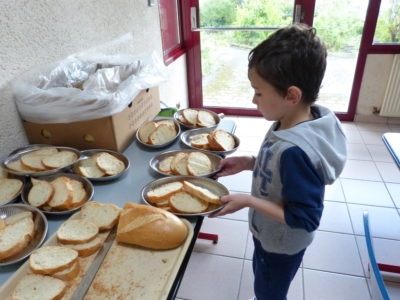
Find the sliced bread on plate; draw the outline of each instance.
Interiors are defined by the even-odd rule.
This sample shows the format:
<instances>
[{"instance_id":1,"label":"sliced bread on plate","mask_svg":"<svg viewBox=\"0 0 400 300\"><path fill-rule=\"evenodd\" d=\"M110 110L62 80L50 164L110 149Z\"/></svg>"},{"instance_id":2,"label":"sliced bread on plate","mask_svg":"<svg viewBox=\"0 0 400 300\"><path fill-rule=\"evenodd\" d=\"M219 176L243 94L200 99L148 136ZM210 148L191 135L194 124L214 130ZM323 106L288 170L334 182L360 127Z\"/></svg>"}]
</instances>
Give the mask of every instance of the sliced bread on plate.
<instances>
[{"instance_id":1,"label":"sliced bread on plate","mask_svg":"<svg viewBox=\"0 0 400 300\"><path fill-rule=\"evenodd\" d=\"M197 176L199 176L211 173L213 170L212 163L209 157L205 154L201 152L191 152L188 156L187 164L187 168L190 175Z\"/></svg>"},{"instance_id":2,"label":"sliced bread on plate","mask_svg":"<svg viewBox=\"0 0 400 300\"><path fill-rule=\"evenodd\" d=\"M73 265L78 259L78 252L72 249L60 246L44 246L32 252L31 256L29 258L29 265L31 269L34 273L39 274L50 275L55 273L66 269Z\"/></svg>"},{"instance_id":3,"label":"sliced bread on plate","mask_svg":"<svg viewBox=\"0 0 400 300\"><path fill-rule=\"evenodd\" d=\"M162 202L166 200L172 195L181 191L182 191L183 187L183 183L179 181L175 181L173 182L167 183L160 186L149 191L146 196L147 196L148 200L153 203L157 203Z\"/></svg>"},{"instance_id":4,"label":"sliced bread on plate","mask_svg":"<svg viewBox=\"0 0 400 300\"><path fill-rule=\"evenodd\" d=\"M58 241L64 244L79 244L86 243L94 239L98 235L99 229L97 225L92 222L82 219L76 219L74 220L69 220L62 224L57 231L56 234Z\"/></svg>"},{"instance_id":5,"label":"sliced bread on plate","mask_svg":"<svg viewBox=\"0 0 400 300\"><path fill-rule=\"evenodd\" d=\"M12 300L31 300L35 299L46 300L57 300L62 298L65 293L67 288L67 284L63 281L59 279L49 276L34 274L28 274L23 277L18 283L15 288L12 294Z\"/></svg>"},{"instance_id":6,"label":"sliced bread on plate","mask_svg":"<svg viewBox=\"0 0 400 300\"><path fill-rule=\"evenodd\" d=\"M172 195L169 200L170 205L173 209L175 211L181 213L190 213L188 214L200 213L206 211L208 207L208 202L204 201L199 198L192 195L186 192L179 192L179 193Z\"/></svg>"},{"instance_id":7,"label":"sliced bread on plate","mask_svg":"<svg viewBox=\"0 0 400 300\"><path fill-rule=\"evenodd\" d=\"M100 231L109 230L117 224L121 209L117 206L113 204L106 204L95 202L87 202L81 209L81 218L85 220L89 221L97 225Z\"/></svg>"},{"instance_id":8,"label":"sliced bread on plate","mask_svg":"<svg viewBox=\"0 0 400 300\"><path fill-rule=\"evenodd\" d=\"M32 239L34 235L34 223L32 219L33 218L25 217L9 225L5 224L7 225L0 231L0 259L4 259L12 256L18 253L24 249L29 243Z\"/></svg>"}]
</instances>

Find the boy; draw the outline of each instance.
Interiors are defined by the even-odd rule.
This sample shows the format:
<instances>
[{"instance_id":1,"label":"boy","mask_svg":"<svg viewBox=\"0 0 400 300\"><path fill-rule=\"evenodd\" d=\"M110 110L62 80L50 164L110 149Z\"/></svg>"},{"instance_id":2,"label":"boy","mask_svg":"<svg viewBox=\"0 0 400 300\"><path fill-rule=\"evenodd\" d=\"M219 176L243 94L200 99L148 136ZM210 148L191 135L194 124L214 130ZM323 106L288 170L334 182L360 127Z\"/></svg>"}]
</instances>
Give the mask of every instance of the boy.
<instances>
[{"instance_id":1,"label":"boy","mask_svg":"<svg viewBox=\"0 0 400 300\"><path fill-rule=\"evenodd\" d=\"M216 177L231 175L244 170L253 170L252 190L251 195L243 194L230 194L220 200L227 205L211 217L232 213L244 207L249 207L249 225L253 236L255 248L253 256L254 288L256 300L285 300L290 284L298 269L306 249L312 241L315 231L318 227L323 209L324 189L326 184L332 184L342 171L346 160L346 141L339 122L333 113L324 107L313 104L317 98L326 67L326 49L316 35L315 29L300 25L293 25L277 31L251 51L249 55L248 74L251 85L255 91L253 101L265 119L275 121L266 135L257 157L228 157L221 162L221 171Z\"/></svg>"}]
</instances>

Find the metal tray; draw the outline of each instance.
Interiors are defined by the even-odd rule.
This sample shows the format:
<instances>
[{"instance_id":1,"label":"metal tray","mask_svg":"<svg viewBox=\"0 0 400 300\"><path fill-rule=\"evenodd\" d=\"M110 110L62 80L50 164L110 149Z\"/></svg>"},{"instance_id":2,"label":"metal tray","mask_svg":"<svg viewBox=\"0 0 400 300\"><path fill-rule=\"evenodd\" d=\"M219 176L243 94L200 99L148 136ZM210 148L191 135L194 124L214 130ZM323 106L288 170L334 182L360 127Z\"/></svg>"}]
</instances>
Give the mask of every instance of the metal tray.
<instances>
[{"instance_id":1,"label":"metal tray","mask_svg":"<svg viewBox=\"0 0 400 300\"><path fill-rule=\"evenodd\" d=\"M153 206L155 206L148 201L146 196L149 191L162 185L168 183L178 181L188 181L199 186L203 187L208 189L215 194L221 196L228 195L229 193L228 189L225 186L218 182L209 178L188 176L175 176L173 177L167 177L155 180L146 185L142 190L141 193L142 200L147 204ZM194 216L206 216L223 208L223 205L222 205L213 210L200 213L190 214L170 212L178 216L185 216L189 217Z\"/></svg>"},{"instance_id":2,"label":"metal tray","mask_svg":"<svg viewBox=\"0 0 400 300\"><path fill-rule=\"evenodd\" d=\"M10 204L0 207L0 217L3 219L15 214L26 211L30 211L33 213L34 229L34 236L28 245L22 251L11 257L1 260L0 261L0 267L7 266L21 261L28 257L33 251L41 246L45 239L47 234L48 228L48 223L46 218L44 214L38 209L28 205L22 204Z\"/></svg>"},{"instance_id":3,"label":"metal tray","mask_svg":"<svg viewBox=\"0 0 400 300\"><path fill-rule=\"evenodd\" d=\"M152 145L142 142L139 137L139 133L140 127L136 132L136 139L138 142L140 144L146 147L156 149L163 148L170 145L171 144L178 138L181 132L181 128L179 124L176 120L169 118L158 118L151 121L150 122L157 122L163 120L170 120L174 121L177 134L174 138L167 142L159 145ZM143 126L148 122L146 122L146 123L141 126Z\"/></svg>"},{"instance_id":4,"label":"metal tray","mask_svg":"<svg viewBox=\"0 0 400 300\"><path fill-rule=\"evenodd\" d=\"M212 114L215 120L216 124L212 126L204 127L192 126L181 122L178 117L180 116L185 109L182 109L174 113L174 120L179 123L179 125L186 129L205 128L213 128L217 127L221 120L224 116L224 114L218 114L213 111L207 109L201 108L202 109L196 108L189 108L191 109L201 111L199 110L210 112L208 113Z\"/></svg>"},{"instance_id":5,"label":"metal tray","mask_svg":"<svg viewBox=\"0 0 400 300\"><path fill-rule=\"evenodd\" d=\"M91 149L89 150L85 150L80 152L81 154L80 159L74 164L72 168L73 172L79 175L84 177L83 175L79 174L80 173L76 171L76 169L79 165L80 161L91 157L96 154L102 152L106 152L112 155L120 160L124 163L125 167L124 171L118 174L110 176L98 177L85 177L86 178L93 182L113 181L119 178L126 173L130 166L130 162L128 158L124 155L121 153L114 151L103 149Z\"/></svg>"},{"instance_id":6,"label":"metal tray","mask_svg":"<svg viewBox=\"0 0 400 300\"><path fill-rule=\"evenodd\" d=\"M0 206L3 206L17 201L23 190L25 185L26 181L25 177L16 176L12 174L8 174L8 177L6 178L13 179L17 179L21 181L22 182L22 186L21 187L15 196L7 202L2 204L0 202Z\"/></svg>"},{"instance_id":7,"label":"metal tray","mask_svg":"<svg viewBox=\"0 0 400 300\"><path fill-rule=\"evenodd\" d=\"M40 177L39 180L51 181L59 177L64 176L82 182L85 189L88 197L85 203L89 201L93 198L94 191L92 183L87 179L76 174L66 173L56 173L48 176ZM42 212L48 215L66 215L71 214L80 209L84 204L83 204L73 209L61 211L49 211L39 208ZM29 180L25 185L25 186L21 195L22 201L28 205L29 205L28 198L28 194L32 186L32 184Z\"/></svg>"},{"instance_id":8,"label":"metal tray","mask_svg":"<svg viewBox=\"0 0 400 300\"><path fill-rule=\"evenodd\" d=\"M68 171L72 167L73 163L63 167L54 169L41 171L21 172L12 170L7 168L7 164L13 161L20 159L20 157L41 148L56 148L60 151L64 150L73 152L77 155L79 160L80 155L80 151L74 148L61 146L55 146L39 144L35 144L33 145L29 145L19 148L15 150L3 161L2 165L3 169L9 173L21 176L27 176L27 175L36 177L37 176L44 176L60 172Z\"/></svg>"},{"instance_id":9,"label":"metal tray","mask_svg":"<svg viewBox=\"0 0 400 300\"><path fill-rule=\"evenodd\" d=\"M217 151L201 149L192 146L191 143L192 138L197 135L205 133L210 133L215 128L200 128L198 129L194 129L188 130L182 133L180 138L183 143L190 148L195 149L199 151L205 152L212 153L224 156L228 155L234 152L239 148L240 142L239 138L235 135L230 133L234 138L235 142L235 148L231 150L227 151Z\"/></svg>"},{"instance_id":10,"label":"metal tray","mask_svg":"<svg viewBox=\"0 0 400 300\"><path fill-rule=\"evenodd\" d=\"M194 152L201 152L197 150L175 150L173 151L164 152L160 154L153 157L149 162L150 168L159 174L165 176L176 176L178 175L169 174L161 171L158 167L160 162L164 159L168 157L173 156L180 152L189 153L187 154ZM211 153L206 153L202 152L208 156L211 162L213 171L210 173L204 174L200 176L192 176L195 177L212 177L220 171L219 166L219 164L222 159L222 157L218 155Z\"/></svg>"}]
</instances>

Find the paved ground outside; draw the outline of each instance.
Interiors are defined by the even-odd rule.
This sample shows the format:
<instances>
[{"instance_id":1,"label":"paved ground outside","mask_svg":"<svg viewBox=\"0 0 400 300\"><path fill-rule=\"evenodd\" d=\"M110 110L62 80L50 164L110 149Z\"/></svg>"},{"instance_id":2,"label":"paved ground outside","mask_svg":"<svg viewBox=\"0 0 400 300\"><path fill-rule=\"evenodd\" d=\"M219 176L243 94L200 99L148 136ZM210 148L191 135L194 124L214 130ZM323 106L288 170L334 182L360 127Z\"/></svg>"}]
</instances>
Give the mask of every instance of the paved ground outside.
<instances>
[{"instance_id":1,"label":"paved ground outside","mask_svg":"<svg viewBox=\"0 0 400 300\"><path fill-rule=\"evenodd\" d=\"M253 91L248 80L247 75L248 50L230 47L222 47L213 53L213 57L217 62L208 76L203 76L203 101L205 106L221 106L236 107L255 108L252 102ZM317 103L328 107L334 111L339 112L347 112L357 57L348 57L328 54L327 68L325 76Z\"/></svg>"}]
</instances>

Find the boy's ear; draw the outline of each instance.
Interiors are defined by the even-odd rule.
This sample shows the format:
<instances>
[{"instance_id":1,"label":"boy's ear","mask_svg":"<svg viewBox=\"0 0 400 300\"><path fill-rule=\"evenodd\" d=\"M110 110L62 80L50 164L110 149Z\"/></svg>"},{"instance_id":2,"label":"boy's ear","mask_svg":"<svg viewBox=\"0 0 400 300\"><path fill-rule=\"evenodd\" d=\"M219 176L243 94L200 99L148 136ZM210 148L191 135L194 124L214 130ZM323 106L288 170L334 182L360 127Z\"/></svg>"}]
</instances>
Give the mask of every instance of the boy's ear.
<instances>
[{"instance_id":1,"label":"boy's ear","mask_svg":"<svg viewBox=\"0 0 400 300\"><path fill-rule=\"evenodd\" d=\"M292 104L296 104L300 102L302 98L302 93L301 89L296 86L291 86L287 89L286 100L288 101Z\"/></svg>"}]
</instances>

